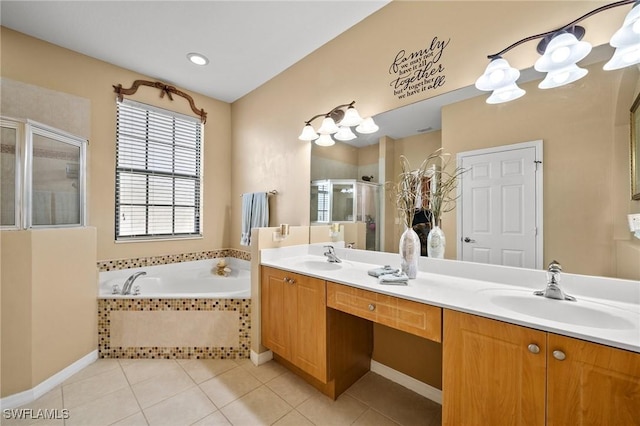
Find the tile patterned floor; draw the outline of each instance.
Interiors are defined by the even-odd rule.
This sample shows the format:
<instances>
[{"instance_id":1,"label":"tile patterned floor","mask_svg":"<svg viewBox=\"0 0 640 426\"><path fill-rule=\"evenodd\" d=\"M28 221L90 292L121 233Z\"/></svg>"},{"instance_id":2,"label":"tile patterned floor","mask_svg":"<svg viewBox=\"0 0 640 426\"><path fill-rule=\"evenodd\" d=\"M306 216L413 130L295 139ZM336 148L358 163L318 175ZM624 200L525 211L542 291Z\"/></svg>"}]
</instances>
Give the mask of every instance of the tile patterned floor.
<instances>
[{"instance_id":1,"label":"tile patterned floor","mask_svg":"<svg viewBox=\"0 0 640 426\"><path fill-rule=\"evenodd\" d=\"M441 424L441 406L374 373L368 373L335 401L328 398L278 364L272 361L256 368L249 360L115 360L101 359L84 369L44 396L23 408L31 409L68 410L69 418L65 420L21 420L0 418L2 426L52 425L63 426L108 426L167 425L171 426L258 425L296 426L315 425L344 425L371 426L412 425L435 426Z\"/></svg>"}]
</instances>

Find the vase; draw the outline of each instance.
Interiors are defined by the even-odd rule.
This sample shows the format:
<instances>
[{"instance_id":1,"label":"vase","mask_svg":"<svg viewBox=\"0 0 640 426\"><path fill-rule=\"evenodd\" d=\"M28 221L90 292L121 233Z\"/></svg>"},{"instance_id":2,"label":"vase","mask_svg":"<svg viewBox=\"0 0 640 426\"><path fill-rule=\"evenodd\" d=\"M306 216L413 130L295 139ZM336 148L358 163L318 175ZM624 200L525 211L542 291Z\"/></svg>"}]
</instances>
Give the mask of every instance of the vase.
<instances>
[{"instance_id":1,"label":"vase","mask_svg":"<svg viewBox=\"0 0 640 426\"><path fill-rule=\"evenodd\" d=\"M417 278L418 260L420 256L420 240L418 234L411 228L406 228L400 238L399 246L399 250L401 258L401 270L411 279Z\"/></svg>"},{"instance_id":2,"label":"vase","mask_svg":"<svg viewBox=\"0 0 640 426\"><path fill-rule=\"evenodd\" d=\"M446 242L445 234L440 227L436 225L430 231L427 237L427 251L428 257L444 259L444 254L445 250Z\"/></svg>"}]
</instances>

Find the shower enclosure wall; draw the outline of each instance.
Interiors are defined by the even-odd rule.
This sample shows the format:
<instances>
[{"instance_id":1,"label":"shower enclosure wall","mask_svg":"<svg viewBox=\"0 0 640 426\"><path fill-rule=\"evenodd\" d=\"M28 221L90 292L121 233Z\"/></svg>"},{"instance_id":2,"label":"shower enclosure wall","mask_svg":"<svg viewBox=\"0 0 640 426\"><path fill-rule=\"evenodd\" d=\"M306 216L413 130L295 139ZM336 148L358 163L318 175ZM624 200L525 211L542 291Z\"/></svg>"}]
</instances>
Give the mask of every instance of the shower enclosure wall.
<instances>
[{"instance_id":1,"label":"shower enclosure wall","mask_svg":"<svg viewBox=\"0 0 640 426\"><path fill-rule=\"evenodd\" d=\"M381 213L381 185L352 179L326 179L311 182L311 204L310 208L312 225L335 223L364 223L366 234L366 250L380 250L381 246L380 237Z\"/></svg>"}]
</instances>

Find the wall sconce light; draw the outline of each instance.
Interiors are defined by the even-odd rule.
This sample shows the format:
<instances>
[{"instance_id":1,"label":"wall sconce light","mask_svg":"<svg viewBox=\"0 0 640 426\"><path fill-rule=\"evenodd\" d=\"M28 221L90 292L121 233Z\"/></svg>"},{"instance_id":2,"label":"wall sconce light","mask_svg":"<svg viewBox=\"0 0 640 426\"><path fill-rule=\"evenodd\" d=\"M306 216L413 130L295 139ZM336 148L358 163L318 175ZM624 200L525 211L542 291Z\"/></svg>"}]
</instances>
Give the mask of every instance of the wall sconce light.
<instances>
[{"instance_id":1,"label":"wall sconce light","mask_svg":"<svg viewBox=\"0 0 640 426\"><path fill-rule=\"evenodd\" d=\"M280 224L279 229L276 230L273 234L273 241L282 241L286 239L290 233L290 228L288 224Z\"/></svg>"},{"instance_id":2,"label":"wall sconce light","mask_svg":"<svg viewBox=\"0 0 640 426\"><path fill-rule=\"evenodd\" d=\"M499 52L488 56L491 61L482 76L477 79L475 86L480 90L493 92L485 102L491 104L507 102L525 95L525 91L518 87L516 82L520 75L519 71L509 65L502 55L520 44L537 39L542 39L537 46L537 50L542 56L535 62L534 69L548 73L537 87L544 89L559 87L573 82L585 76L588 71L577 66L577 62L585 58L590 52L592 48L590 44L581 40L585 33L585 29L575 24L593 15L612 8L634 3L631 10L626 16L622 25L611 38L610 45L616 49L611 59L602 68L606 70L618 69L640 63L640 0L621 0L595 9L564 26L555 30L531 36L518 41Z\"/></svg>"},{"instance_id":3,"label":"wall sconce light","mask_svg":"<svg viewBox=\"0 0 640 426\"><path fill-rule=\"evenodd\" d=\"M320 146L330 146L335 144L335 140L344 141L354 140L357 136L351 128L355 126L355 131L362 134L368 134L375 133L379 128L375 123L371 117L362 118L354 106L355 101L350 102L352 103L339 105L327 113L317 115L305 122L305 125L299 137L300 140L307 141L315 140L315 143ZM320 117L324 117L321 125L317 132L310 123Z\"/></svg>"}]
</instances>

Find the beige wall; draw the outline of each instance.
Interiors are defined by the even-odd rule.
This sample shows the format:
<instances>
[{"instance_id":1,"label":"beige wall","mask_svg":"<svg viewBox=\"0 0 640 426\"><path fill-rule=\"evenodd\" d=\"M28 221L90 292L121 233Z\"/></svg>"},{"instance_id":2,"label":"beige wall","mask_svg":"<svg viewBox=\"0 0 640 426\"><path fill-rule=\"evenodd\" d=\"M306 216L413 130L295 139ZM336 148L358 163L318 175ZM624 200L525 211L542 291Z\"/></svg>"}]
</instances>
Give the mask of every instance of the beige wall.
<instances>
[{"instance_id":1,"label":"beige wall","mask_svg":"<svg viewBox=\"0 0 640 426\"><path fill-rule=\"evenodd\" d=\"M230 246L228 228L231 200L231 165L229 161L231 151L230 112L231 108L229 104L187 91L194 99L196 106L205 110L208 116L204 129L203 158L204 181L203 186L203 238L183 241L164 241L129 243L114 243L115 153L115 95L112 86L119 84L129 88L135 79L156 80L152 77L146 76L73 52L2 27L1 34L2 61L0 71L1 77L90 100L91 109L88 154L88 173L89 225L97 227L97 255L99 260L103 260L183 253L218 249ZM194 116L186 99L176 96L171 102L166 95L162 100L157 89L142 86L131 99ZM240 201L239 193L234 193L234 201Z\"/></svg>"},{"instance_id":2,"label":"beige wall","mask_svg":"<svg viewBox=\"0 0 640 426\"><path fill-rule=\"evenodd\" d=\"M88 228L46 229L27 231L5 231L1 233L2 247L1 272L2 314L2 386L0 395L3 397L30 389L97 349L97 308L96 229Z\"/></svg>"}]
</instances>

